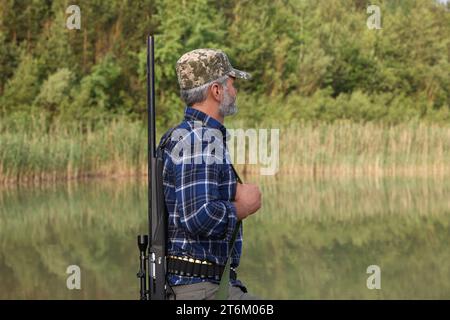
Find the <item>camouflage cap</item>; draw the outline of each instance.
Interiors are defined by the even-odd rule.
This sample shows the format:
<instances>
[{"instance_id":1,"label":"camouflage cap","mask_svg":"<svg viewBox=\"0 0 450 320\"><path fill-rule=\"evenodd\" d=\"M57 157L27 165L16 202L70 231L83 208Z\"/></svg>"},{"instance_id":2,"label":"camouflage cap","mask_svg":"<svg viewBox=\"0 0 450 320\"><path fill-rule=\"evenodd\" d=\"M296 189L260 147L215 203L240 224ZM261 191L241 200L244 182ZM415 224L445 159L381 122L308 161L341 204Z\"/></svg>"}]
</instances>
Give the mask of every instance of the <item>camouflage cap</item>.
<instances>
[{"instance_id":1,"label":"camouflage cap","mask_svg":"<svg viewBox=\"0 0 450 320\"><path fill-rule=\"evenodd\" d=\"M246 72L238 70L232 67L227 56L223 51L211 49L198 49L185 53L177 62L176 69L179 85L182 90L187 90L195 88L217 79L223 76L228 75L238 78L246 79L250 79L251 75Z\"/></svg>"}]
</instances>

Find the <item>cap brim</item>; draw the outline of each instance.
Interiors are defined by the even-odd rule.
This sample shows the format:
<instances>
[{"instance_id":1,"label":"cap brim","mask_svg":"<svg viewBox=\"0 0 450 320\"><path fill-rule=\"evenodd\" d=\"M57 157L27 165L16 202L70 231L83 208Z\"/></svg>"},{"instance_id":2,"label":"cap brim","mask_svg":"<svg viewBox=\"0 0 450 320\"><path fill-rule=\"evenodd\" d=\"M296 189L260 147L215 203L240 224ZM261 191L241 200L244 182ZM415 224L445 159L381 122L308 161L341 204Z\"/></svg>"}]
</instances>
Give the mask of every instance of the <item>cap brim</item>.
<instances>
[{"instance_id":1,"label":"cap brim","mask_svg":"<svg viewBox=\"0 0 450 320\"><path fill-rule=\"evenodd\" d=\"M237 78L248 80L251 79L251 74L247 73L247 72L236 69L233 68L229 75L234 77Z\"/></svg>"}]
</instances>

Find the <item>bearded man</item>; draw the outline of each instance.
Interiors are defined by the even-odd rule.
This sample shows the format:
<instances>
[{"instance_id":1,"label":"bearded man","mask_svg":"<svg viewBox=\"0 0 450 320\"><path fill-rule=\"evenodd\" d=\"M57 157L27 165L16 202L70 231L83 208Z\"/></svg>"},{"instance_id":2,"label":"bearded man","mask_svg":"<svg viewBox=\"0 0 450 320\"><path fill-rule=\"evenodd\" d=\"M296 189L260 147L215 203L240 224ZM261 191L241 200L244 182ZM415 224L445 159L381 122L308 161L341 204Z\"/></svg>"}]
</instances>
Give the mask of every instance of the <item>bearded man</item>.
<instances>
[{"instance_id":1,"label":"bearded man","mask_svg":"<svg viewBox=\"0 0 450 320\"><path fill-rule=\"evenodd\" d=\"M208 49L197 49L184 54L178 61L176 67L181 97L186 105L184 119L179 125L165 133L160 142L164 149L164 161L163 178L165 201L168 214L168 268L167 280L172 290L171 299L214 299L229 255L231 264L228 299L235 300L258 299L248 293L246 287L236 276L242 250L242 224L232 248L230 242L237 222L247 218L261 207L261 193L257 185L238 183L226 144L228 135L224 123L224 118L237 112L236 99L237 91L233 83L239 79L250 79L250 74L232 67L226 54L220 50Z\"/></svg>"}]
</instances>

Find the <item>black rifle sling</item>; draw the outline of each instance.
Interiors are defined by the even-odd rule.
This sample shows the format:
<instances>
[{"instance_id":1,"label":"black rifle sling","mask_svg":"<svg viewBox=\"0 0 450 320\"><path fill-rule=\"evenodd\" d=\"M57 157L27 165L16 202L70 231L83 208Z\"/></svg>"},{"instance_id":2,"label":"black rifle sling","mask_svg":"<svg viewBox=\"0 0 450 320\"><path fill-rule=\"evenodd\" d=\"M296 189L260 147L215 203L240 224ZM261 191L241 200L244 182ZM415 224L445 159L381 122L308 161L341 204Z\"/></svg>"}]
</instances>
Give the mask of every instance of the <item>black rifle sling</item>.
<instances>
[{"instance_id":1,"label":"black rifle sling","mask_svg":"<svg viewBox=\"0 0 450 320\"><path fill-rule=\"evenodd\" d=\"M174 127L170 129L169 132L166 137L160 144L158 147L158 151L161 152L160 154L158 153L157 155L162 157L162 151L163 151L166 145L170 139L173 132L176 128L177 127Z\"/></svg>"},{"instance_id":2,"label":"black rifle sling","mask_svg":"<svg viewBox=\"0 0 450 320\"><path fill-rule=\"evenodd\" d=\"M232 250L234 246L234 242L235 242L238 231L241 225L241 221L238 221L235 228L231 239L230 240L229 246L230 250L228 257L228 260L231 255ZM237 182L241 184L243 183L241 179L237 173L233 165L231 165L232 168L237 179ZM237 190L237 187L236 188Z\"/></svg>"},{"instance_id":3,"label":"black rifle sling","mask_svg":"<svg viewBox=\"0 0 450 320\"><path fill-rule=\"evenodd\" d=\"M165 147L171 137L172 133L176 127L172 127L164 140L162 140L156 151L157 171L157 177L159 176L160 181L162 190L158 190L158 197L162 203L161 202L162 209L164 213L164 218L163 218L166 223L162 224L166 229L164 233L165 235L164 243L162 248L164 256L167 256L167 228L168 215L167 208L165 204L164 194L163 187L163 180L164 160L163 155ZM164 280L168 288L172 291L171 294L175 296L174 292L172 288L167 281L167 273L164 269ZM165 292L164 296L166 300L169 293ZM158 227L160 227L161 223L158 223Z\"/></svg>"},{"instance_id":4,"label":"black rifle sling","mask_svg":"<svg viewBox=\"0 0 450 320\"><path fill-rule=\"evenodd\" d=\"M228 297L228 283L230 279L231 257L237 235L242 224L242 221L238 221L233 232L229 245L229 250L223 273L220 280L218 293L216 295L216 300L226 300ZM233 165L231 166L236 176L238 183L243 183L236 171Z\"/></svg>"}]
</instances>

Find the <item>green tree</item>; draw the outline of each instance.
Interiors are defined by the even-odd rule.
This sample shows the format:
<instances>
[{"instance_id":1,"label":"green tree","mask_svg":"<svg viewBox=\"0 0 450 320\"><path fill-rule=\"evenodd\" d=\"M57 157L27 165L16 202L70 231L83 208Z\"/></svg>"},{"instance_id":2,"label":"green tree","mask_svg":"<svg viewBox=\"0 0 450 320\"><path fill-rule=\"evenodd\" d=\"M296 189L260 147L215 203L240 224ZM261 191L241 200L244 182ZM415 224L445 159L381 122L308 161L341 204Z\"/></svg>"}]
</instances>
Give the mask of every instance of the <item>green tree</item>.
<instances>
[{"instance_id":1,"label":"green tree","mask_svg":"<svg viewBox=\"0 0 450 320\"><path fill-rule=\"evenodd\" d=\"M18 53L17 47L8 42L3 32L0 30L0 96L2 95L4 87L7 81L13 74L18 62L16 57Z\"/></svg>"},{"instance_id":2,"label":"green tree","mask_svg":"<svg viewBox=\"0 0 450 320\"><path fill-rule=\"evenodd\" d=\"M120 108L121 102L120 98L117 94L120 90L118 83L121 71L115 60L111 55L107 55L100 63L93 68L92 73L82 79L79 86L73 88L70 93L71 99L71 103L62 110L63 118L79 120L96 120L101 117L111 117Z\"/></svg>"},{"instance_id":3,"label":"green tree","mask_svg":"<svg viewBox=\"0 0 450 320\"><path fill-rule=\"evenodd\" d=\"M67 104L67 102L70 92L71 86L73 82L74 78L73 74L70 70L66 68L62 68L53 74L49 76L47 80L43 84L40 89L40 92L34 101L34 105L40 109L44 109L52 114L57 113L62 106Z\"/></svg>"},{"instance_id":4,"label":"green tree","mask_svg":"<svg viewBox=\"0 0 450 320\"><path fill-rule=\"evenodd\" d=\"M19 65L15 71L13 76L7 83L3 94L0 103L3 109L3 113L9 112L13 112L21 110L27 110L34 100L39 91L38 65L36 59L29 55L24 53L22 53Z\"/></svg>"}]
</instances>

